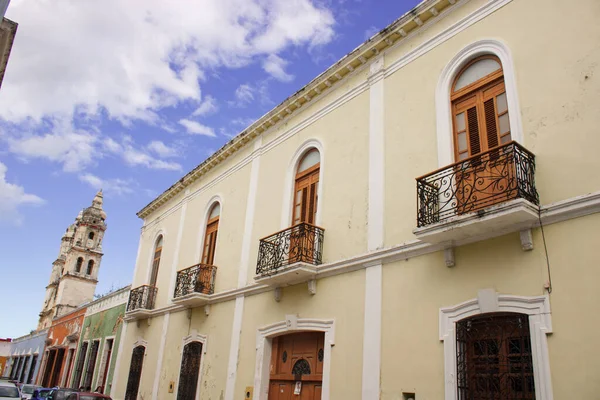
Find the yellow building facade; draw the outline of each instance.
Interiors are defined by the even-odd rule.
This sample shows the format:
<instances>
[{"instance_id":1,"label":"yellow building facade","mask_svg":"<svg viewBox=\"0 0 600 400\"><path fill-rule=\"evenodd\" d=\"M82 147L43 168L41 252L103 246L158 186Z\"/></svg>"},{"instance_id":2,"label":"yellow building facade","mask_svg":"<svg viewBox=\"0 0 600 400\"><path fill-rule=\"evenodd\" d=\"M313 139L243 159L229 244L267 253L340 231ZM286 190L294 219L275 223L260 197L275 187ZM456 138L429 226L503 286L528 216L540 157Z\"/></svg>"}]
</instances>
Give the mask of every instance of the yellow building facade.
<instances>
[{"instance_id":1,"label":"yellow building facade","mask_svg":"<svg viewBox=\"0 0 600 400\"><path fill-rule=\"evenodd\" d=\"M489 398L510 399L593 399L600 390L600 351L590 343L599 324L594 315L600 296L593 288L600 256L597 252L600 200L598 113L600 86L596 71L600 61L600 6L593 0L576 2L532 0L426 0L355 50L245 130L138 213L144 221L111 395L115 399L467 399Z\"/></svg>"}]
</instances>

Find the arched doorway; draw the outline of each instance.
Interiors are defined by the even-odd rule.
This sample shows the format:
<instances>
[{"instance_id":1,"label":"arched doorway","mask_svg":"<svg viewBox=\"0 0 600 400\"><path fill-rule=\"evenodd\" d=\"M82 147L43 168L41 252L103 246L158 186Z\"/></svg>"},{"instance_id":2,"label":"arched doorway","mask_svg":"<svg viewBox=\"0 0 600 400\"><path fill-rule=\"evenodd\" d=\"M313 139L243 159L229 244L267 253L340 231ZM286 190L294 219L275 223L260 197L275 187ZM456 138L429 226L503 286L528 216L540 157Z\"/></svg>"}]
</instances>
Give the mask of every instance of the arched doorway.
<instances>
[{"instance_id":1,"label":"arched doorway","mask_svg":"<svg viewBox=\"0 0 600 400\"><path fill-rule=\"evenodd\" d=\"M293 398L299 400L320 400L322 391L324 352L324 332L299 332L276 337L272 341L271 364L270 362L269 400L280 400Z\"/></svg>"},{"instance_id":2,"label":"arched doorway","mask_svg":"<svg viewBox=\"0 0 600 400\"><path fill-rule=\"evenodd\" d=\"M136 400L138 396L138 392L140 384L142 370L145 352L145 347L141 345L133 349L128 379L125 396L125 400Z\"/></svg>"}]
</instances>

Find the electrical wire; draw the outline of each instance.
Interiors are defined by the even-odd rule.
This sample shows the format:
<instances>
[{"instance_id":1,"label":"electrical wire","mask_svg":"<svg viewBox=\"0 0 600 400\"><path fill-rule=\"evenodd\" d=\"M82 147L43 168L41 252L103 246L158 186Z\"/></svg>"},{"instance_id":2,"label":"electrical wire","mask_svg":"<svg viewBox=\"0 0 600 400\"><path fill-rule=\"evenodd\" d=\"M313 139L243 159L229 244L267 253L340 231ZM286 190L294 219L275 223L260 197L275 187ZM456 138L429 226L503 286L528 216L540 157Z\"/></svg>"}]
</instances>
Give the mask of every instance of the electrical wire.
<instances>
[{"instance_id":1,"label":"electrical wire","mask_svg":"<svg viewBox=\"0 0 600 400\"><path fill-rule=\"evenodd\" d=\"M552 293L552 286L551 273L550 264L547 246L544 230L544 229L541 217L541 207L538 206L538 216L544 247L547 266L548 280L548 286L547 290L549 294Z\"/></svg>"}]
</instances>

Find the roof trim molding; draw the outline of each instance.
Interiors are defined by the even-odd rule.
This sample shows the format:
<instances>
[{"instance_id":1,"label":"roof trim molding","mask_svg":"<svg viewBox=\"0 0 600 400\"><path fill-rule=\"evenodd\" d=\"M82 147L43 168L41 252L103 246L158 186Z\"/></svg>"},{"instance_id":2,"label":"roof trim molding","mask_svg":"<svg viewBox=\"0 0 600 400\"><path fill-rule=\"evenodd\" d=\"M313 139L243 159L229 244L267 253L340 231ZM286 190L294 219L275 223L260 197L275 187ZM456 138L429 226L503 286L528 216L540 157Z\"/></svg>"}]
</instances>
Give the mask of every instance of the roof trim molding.
<instances>
[{"instance_id":1,"label":"roof trim molding","mask_svg":"<svg viewBox=\"0 0 600 400\"><path fill-rule=\"evenodd\" d=\"M332 89L339 87L338 83L342 81L350 74L369 63L372 59L382 52L408 37L415 31L431 25L427 22L437 20L445 15L447 10L456 8L458 4L464 3L469 0L423 0L420 4L402 16L338 61L306 85L256 121L187 174L137 213L138 217L144 219L186 188L258 136L287 119L308 103L321 98Z\"/></svg>"}]
</instances>

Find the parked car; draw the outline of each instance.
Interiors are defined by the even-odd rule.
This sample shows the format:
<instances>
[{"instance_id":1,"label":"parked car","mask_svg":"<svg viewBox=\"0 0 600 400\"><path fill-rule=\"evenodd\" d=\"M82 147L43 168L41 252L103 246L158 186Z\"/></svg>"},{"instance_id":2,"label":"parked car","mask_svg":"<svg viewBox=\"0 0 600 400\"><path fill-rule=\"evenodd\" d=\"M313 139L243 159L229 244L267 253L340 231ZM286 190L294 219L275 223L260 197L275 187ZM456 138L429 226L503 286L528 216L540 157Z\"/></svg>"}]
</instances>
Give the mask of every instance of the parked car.
<instances>
[{"instance_id":1,"label":"parked car","mask_svg":"<svg viewBox=\"0 0 600 400\"><path fill-rule=\"evenodd\" d=\"M21 394L23 399L28 399L28 400L32 398L34 391L34 390L42 388L40 387L42 386L28 384L24 384L21 388Z\"/></svg>"},{"instance_id":2,"label":"parked car","mask_svg":"<svg viewBox=\"0 0 600 400\"><path fill-rule=\"evenodd\" d=\"M96 400L100 399L109 400L113 400L108 396L103 394L97 393L84 392L81 392L77 393L73 393L66 399L69 400Z\"/></svg>"},{"instance_id":3,"label":"parked car","mask_svg":"<svg viewBox=\"0 0 600 400\"><path fill-rule=\"evenodd\" d=\"M8 400L21 399L20 391L18 387L14 383L2 381L0 384L0 400Z\"/></svg>"},{"instance_id":4,"label":"parked car","mask_svg":"<svg viewBox=\"0 0 600 400\"><path fill-rule=\"evenodd\" d=\"M52 390L53 389L45 388L38 388L40 389L35 389L30 400L42 400L47 399Z\"/></svg>"},{"instance_id":5,"label":"parked car","mask_svg":"<svg viewBox=\"0 0 600 400\"><path fill-rule=\"evenodd\" d=\"M68 396L74 393L77 393L78 391L77 389L61 388L53 388L48 397L46 398L49 400L65 400L69 397Z\"/></svg>"}]
</instances>

